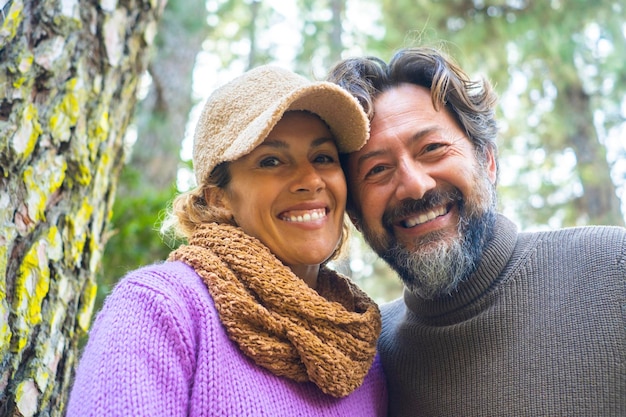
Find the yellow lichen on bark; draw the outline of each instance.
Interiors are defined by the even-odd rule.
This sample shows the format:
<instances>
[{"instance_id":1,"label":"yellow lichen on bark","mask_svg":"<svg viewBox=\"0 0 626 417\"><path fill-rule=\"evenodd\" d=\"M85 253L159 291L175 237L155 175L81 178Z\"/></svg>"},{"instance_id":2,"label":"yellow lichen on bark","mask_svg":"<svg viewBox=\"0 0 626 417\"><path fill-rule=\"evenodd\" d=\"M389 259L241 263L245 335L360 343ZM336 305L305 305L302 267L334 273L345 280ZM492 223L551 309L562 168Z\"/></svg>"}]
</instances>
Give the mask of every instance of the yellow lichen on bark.
<instances>
[{"instance_id":1,"label":"yellow lichen on bark","mask_svg":"<svg viewBox=\"0 0 626 417\"><path fill-rule=\"evenodd\" d=\"M165 1L91 2L80 0L58 1L11 0L2 7L4 15L0 16L0 216L0 269L0 396L0 413L15 416L46 415L62 417L78 354L78 346L90 325L97 287L95 277L101 260L117 182L124 160L123 136L133 116L138 80L146 67L150 45Z\"/></svg>"},{"instance_id":2,"label":"yellow lichen on bark","mask_svg":"<svg viewBox=\"0 0 626 417\"><path fill-rule=\"evenodd\" d=\"M9 350L12 333L8 324L8 320L10 311L7 301L6 286L4 281L0 279L0 357L4 357L5 353ZM8 255L6 246L0 246L0 268L6 269Z\"/></svg>"},{"instance_id":3,"label":"yellow lichen on bark","mask_svg":"<svg viewBox=\"0 0 626 417\"><path fill-rule=\"evenodd\" d=\"M90 279L86 284L82 295L82 299L81 303L80 308L77 314L78 322L80 329L86 333L88 331L91 320L94 305L97 291L97 286L95 282Z\"/></svg>"},{"instance_id":4,"label":"yellow lichen on bark","mask_svg":"<svg viewBox=\"0 0 626 417\"><path fill-rule=\"evenodd\" d=\"M67 166L65 160L59 156L48 155L48 157L40 160L36 165L25 168L23 175L23 180L28 194L25 200L26 205L28 209L29 216L32 221L37 222L45 220L45 208L49 198L63 183Z\"/></svg>"},{"instance_id":5,"label":"yellow lichen on bark","mask_svg":"<svg viewBox=\"0 0 626 417\"><path fill-rule=\"evenodd\" d=\"M17 318L16 322L19 323L15 336L18 338L16 342L12 344L17 351L21 351L26 346L30 333L36 324L41 323L41 307L43 299L47 295L50 283L50 271L48 265L46 253L47 240L45 238L37 241L26 253L21 264L15 281L13 311Z\"/></svg>"},{"instance_id":6,"label":"yellow lichen on bark","mask_svg":"<svg viewBox=\"0 0 626 417\"><path fill-rule=\"evenodd\" d=\"M20 125L17 132L13 135L12 142L13 149L21 160L28 158L34 149L37 141L42 132L41 126L38 120L38 112L36 107L32 103L28 103L25 107L22 113L22 117L20 121Z\"/></svg>"},{"instance_id":7,"label":"yellow lichen on bark","mask_svg":"<svg viewBox=\"0 0 626 417\"><path fill-rule=\"evenodd\" d=\"M84 89L79 84L79 80L75 78L70 80L65 84L66 92L62 99L53 109L49 122L50 132L55 139L66 143L71 137L71 128L75 126L77 122L84 104L86 96Z\"/></svg>"},{"instance_id":8,"label":"yellow lichen on bark","mask_svg":"<svg viewBox=\"0 0 626 417\"><path fill-rule=\"evenodd\" d=\"M0 29L0 48L7 42L11 41L16 35L19 26L22 21L23 17L23 10L24 6L22 1L16 0L11 5L8 11L5 16L4 20Z\"/></svg>"}]
</instances>

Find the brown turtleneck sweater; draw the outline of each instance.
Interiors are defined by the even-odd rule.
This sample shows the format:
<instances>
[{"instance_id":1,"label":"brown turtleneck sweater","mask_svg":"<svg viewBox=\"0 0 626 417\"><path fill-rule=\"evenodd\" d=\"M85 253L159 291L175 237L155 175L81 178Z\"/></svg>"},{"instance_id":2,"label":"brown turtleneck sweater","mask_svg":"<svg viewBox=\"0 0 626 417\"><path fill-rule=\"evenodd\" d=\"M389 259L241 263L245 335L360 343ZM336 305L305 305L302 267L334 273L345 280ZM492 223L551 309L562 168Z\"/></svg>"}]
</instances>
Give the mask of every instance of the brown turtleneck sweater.
<instances>
[{"instance_id":1,"label":"brown turtleneck sweater","mask_svg":"<svg viewBox=\"0 0 626 417\"><path fill-rule=\"evenodd\" d=\"M452 296L434 300L425 300L405 291L404 298L382 306L383 326L379 348L388 381L390 416L626 416L626 230L618 227L593 227L564 229L557 231L518 234L514 224L500 215L497 221L494 238L488 245L478 269Z\"/></svg>"}]
</instances>

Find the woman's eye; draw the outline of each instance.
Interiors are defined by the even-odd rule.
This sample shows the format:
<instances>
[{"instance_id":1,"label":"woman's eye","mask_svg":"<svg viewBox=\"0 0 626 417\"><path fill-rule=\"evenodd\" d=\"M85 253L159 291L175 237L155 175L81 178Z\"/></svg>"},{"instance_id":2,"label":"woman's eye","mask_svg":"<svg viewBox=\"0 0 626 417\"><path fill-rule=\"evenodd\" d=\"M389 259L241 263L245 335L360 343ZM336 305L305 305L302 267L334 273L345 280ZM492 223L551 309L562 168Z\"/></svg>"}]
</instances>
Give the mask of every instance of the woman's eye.
<instances>
[{"instance_id":1,"label":"woman's eye","mask_svg":"<svg viewBox=\"0 0 626 417\"><path fill-rule=\"evenodd\" d=\"M314 162L317 163L331 163L335 162L336 159L333 156L324 154L320 154L314 158Z\"/></svg>"},{"instance_id":2,"label":"woman's eye","mask_svg":"<svg viewBox=\"0 0 626 417\"><path fill-rule=\"evenodd\" d=\"M259 164L260 167L274 167L279 165L280 163L279 159L275 157L267 157L263 159L262 159Z\"/></svg>"}]
</instances>

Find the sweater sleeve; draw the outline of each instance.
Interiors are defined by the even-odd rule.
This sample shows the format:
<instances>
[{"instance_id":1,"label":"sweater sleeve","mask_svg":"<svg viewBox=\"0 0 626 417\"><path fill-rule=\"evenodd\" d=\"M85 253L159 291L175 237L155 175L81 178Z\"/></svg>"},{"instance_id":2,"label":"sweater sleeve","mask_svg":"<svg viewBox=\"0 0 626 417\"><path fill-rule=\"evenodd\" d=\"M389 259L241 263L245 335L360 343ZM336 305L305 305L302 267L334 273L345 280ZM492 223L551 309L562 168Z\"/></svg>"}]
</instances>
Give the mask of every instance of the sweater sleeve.
<instances>
[{"instance_id":1,"label":"sweater sleeve","mask_svg":"<svg viewBox=\"0 0 626 417\"><path fill-rule=\"evenodd\" d=\"M178 291L176 280L167 278L166 274L158 269L146 268L132 273L119 283L106 301L94 324L78 367L67 411L67 416L178 416L187 415L191 380L194 366L193 337L193 321L184 301L184 291Z\"/></svg>"}]
</instances>

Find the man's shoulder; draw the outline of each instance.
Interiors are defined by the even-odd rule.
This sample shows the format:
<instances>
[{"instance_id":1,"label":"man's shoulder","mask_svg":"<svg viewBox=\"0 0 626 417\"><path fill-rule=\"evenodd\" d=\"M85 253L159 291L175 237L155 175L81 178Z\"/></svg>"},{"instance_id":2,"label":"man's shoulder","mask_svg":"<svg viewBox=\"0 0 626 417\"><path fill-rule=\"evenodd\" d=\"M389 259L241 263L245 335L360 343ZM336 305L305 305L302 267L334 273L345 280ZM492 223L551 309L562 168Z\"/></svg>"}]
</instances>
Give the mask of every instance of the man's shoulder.
<instances>
[{"instance_id":1,"label":"man's shoulder","mask_svg":"<svg viewBox=\"0 0 626 417\"><path fill-rule=\"evenodd\" d=\"M382 329L378 343L378 348L382 356L386 356L392 347L396 345L397 338L395 336L398 327L406 315L406 305L402 296L394 300L380 305L381 316L382 320Z\"/></svg>"},{"instance_id":2,"label":"man's shoulder","mask_svg":"<svg viewBox=\"0 0 626 417\"><path fill-rule=\"evenodd\" d=\"M388 329L394 327L393 323L397 323L404 315L406 310L406 305L403 296L386 303L381 304L380 307L381 315L382 319L383 329Z\"/></svg>"},{"instance_id":3,"label":"man's shoulder","mask_svg":"<svg viewBox=\"0 0 626 417\"><path fill-rule=\"evenodd\" d=\"M575 265L579 268L590 267L595 268L600 267L607 268L613 271L616 267L623 272L626 264L626 228L618 226L579 226L545 231L525 232L518 234L518 253L520 253L519 248L525 248L526 253L536 256L549 256L550 261L565 260L567 265Z\"/></svg>"},{"instance_id":4,"label":"man's shoulder","mask_svg":"<svg viewBox=\"0 0 626 417\"><path fill-rule=\"evenodd\" d=\"M531 236L545 242L550 241L560 242L565 241L576 242L583 245L591 244L595 246L599 245L618 246L626 246L626 228L620 226L600 225L594 225L592 226L587 226L569 227L552 230L524 232L520 233L520 237L527 236Z\"/></svg>"}]
</instances>

